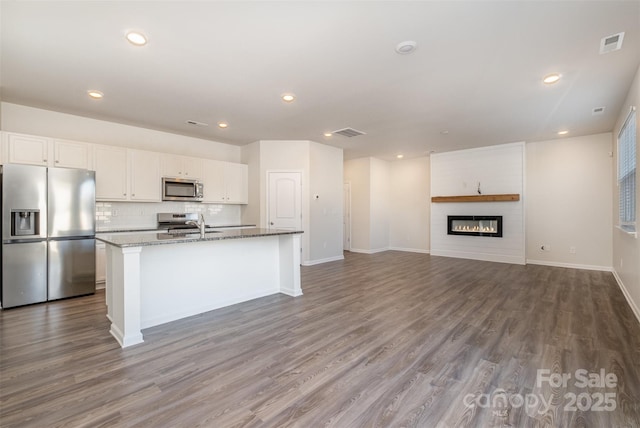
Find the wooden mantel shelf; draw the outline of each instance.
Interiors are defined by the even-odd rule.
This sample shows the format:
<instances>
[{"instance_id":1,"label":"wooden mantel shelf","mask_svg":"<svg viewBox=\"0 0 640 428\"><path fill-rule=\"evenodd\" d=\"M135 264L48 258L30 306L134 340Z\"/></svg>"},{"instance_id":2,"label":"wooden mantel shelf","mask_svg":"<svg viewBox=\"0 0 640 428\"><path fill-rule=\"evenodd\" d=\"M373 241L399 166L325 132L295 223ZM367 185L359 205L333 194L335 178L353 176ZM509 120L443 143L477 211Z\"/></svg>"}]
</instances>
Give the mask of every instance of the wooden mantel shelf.
<instances>
[{"instance_id":1,"label":"wooden mantel shelf","mask_svg":"<svg viewBox=\"0 0 640 428\"><path fill-rule=\"evenodd\" d=\"M435 203L442 202L495 202L516 201L520 200L520 194L495 194L493 195L475 195L453 196L436 196L431 198L431 201Z\"/></svg>"}]
</instances>

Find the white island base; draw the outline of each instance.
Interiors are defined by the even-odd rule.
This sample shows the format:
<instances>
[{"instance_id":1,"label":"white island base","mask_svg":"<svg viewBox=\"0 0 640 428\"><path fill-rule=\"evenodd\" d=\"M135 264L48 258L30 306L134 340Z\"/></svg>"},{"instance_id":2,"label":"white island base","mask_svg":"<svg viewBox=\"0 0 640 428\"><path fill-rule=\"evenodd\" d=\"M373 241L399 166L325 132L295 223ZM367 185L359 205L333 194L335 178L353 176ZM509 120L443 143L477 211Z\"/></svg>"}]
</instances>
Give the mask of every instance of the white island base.
<instances>
[{"instance_id":1,"label":"white island base","mask_svg":"<svg viewBox=\"0 0 640 428\"><path fill-rule=\"evenodd\" d=\"M181 243L173 245L107 246L107 275L106 298L111 326L110 332L123 348L143 342L142 329L249 300L280 292L292 296L302 296L300 281L300 234L284 234L240 239L208 240Z\"/></svg>"}]
</instances>

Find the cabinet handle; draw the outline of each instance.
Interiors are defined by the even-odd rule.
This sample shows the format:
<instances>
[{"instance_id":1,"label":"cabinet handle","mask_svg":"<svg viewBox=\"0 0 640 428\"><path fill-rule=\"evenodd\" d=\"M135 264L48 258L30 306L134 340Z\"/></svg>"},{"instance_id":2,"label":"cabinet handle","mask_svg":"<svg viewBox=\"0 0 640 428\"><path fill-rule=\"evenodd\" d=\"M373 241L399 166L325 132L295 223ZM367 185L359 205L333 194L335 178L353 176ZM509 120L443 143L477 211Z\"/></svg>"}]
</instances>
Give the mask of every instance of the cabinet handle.
<instances>
[{"instance_id":1,"label":"cabinet handle","mask_svg":"<svg viewBox=\"0 0 640 428\"><path fill-rule=\"evenodd\" d=\"M61 161L57 160L56 159L55 163L59 163Z\"/></svg>"},{"instance_id":2,"label":"cabinet handle","mask_svg":"<svg viewBox=\"0 0 640 428\"><path fill-rule=\"evenodd\" d=\"M43 163L47 163L47 159L43 159Z\"/></svg>"},{"instance_id":3,"label":"cabinet handle","mask_svg":"<svg viewBox=\"0 0 640 428\"><path fill-rule=\"evenodd\" d=\"M135 194L132 194L132 197L135 197Z\"/></svg>"},{"instance_id":4,"label":"cabinet handle","mask_svg":"<svg viewBox=\"0 0 640 428\"><path fill-rule=\"evenodd\" d=\"M128 194L124 193L123 192L123 196L126 196Z\"/></svg>"}]
</instances>

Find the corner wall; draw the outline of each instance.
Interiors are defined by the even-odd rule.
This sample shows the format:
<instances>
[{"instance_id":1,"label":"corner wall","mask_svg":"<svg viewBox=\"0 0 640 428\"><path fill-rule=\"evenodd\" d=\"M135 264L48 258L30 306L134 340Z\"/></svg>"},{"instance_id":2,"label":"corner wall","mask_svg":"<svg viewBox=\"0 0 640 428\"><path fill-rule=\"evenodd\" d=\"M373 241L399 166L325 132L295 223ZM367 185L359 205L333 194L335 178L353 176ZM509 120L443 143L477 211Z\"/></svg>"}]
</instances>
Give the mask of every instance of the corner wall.
<instances>
[{"instance_id":1,"label":"corner wall","mask_svg":"<svg viewBox=\"0 0 640 428\"><path fill-rule=\"evenodd\" d=\"M611 134L605 133L580 137L559 139L526 144L526 167L527 187L526 214L526 249L527 263L576 268L611 271L612 253L612 216L610 205L612 198L612 170L613 166ZM544 244L545 250L540 249Z\"/></svg>"}]
</instances>

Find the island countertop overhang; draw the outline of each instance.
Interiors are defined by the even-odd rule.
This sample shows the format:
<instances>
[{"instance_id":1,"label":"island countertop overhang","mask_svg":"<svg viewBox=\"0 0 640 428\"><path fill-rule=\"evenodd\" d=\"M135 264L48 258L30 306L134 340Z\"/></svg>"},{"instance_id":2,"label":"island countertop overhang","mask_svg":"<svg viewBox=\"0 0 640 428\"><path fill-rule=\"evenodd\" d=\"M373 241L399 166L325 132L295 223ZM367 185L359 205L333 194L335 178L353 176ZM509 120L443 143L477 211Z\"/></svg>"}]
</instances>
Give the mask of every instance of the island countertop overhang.
<instances>
[{"instance_id":1,"label":"island countertop overhang","mask_svg":"<svg viewBox=\"0 0 640 428\"><path fill-rule=\"evenodd\" d=\"M192 233L159 233L155 234L151 233L129 234L123 235L103 233L96 235L96 239L103 242L120 248L175 244L226 240L233 239L241 239L296 234L300 234L304 231L275 229L248 228L235 230L208 231L203 238L198 232Z\"/></svg>"}]
</instances>

